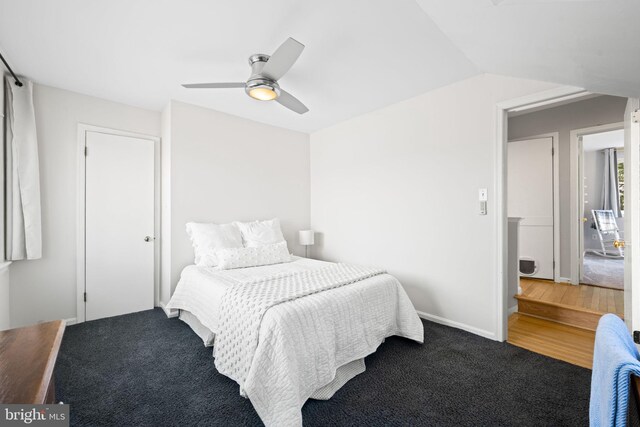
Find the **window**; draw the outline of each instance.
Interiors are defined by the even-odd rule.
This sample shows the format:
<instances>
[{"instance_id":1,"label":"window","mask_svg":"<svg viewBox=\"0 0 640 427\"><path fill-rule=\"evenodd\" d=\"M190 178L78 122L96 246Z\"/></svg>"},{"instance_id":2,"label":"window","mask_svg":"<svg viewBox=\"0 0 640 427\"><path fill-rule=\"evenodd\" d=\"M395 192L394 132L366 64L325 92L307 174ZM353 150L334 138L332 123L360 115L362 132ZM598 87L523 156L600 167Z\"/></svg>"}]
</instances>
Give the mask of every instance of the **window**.
<instances>
[{"instance_id":1,"label":"window","mask_svg":"<svg viewBox=\"0 0 640 427\"><path fill-rule=\"evenodd\" d=\"M621 151L619 149L617 157L617 169L618 185L619 197L620 209L623 216L624 214L624 158Z\"/></svg>"}]
</instances>

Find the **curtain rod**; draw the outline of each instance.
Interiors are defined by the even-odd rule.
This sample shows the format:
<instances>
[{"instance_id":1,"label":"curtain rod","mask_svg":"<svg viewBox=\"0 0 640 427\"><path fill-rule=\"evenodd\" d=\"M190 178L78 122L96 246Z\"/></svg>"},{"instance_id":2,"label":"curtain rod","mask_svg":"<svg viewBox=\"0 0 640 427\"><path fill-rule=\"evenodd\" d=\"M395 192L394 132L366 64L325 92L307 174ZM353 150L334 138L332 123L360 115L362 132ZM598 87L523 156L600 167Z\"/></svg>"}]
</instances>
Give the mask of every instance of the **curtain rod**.
<instances>
[{"instance_id":1,"label":"curtain rod","mask_svg":"<svg viewBox=\"0 0 640 427\"><path fill-rule=\"evenodd\" d=\"M23 84L19 79L15 73L13 71L1 53L0 54L0 59L8 70L14 79L17 86L21 87L24 85Z\"/></svg>"}]
</instances>

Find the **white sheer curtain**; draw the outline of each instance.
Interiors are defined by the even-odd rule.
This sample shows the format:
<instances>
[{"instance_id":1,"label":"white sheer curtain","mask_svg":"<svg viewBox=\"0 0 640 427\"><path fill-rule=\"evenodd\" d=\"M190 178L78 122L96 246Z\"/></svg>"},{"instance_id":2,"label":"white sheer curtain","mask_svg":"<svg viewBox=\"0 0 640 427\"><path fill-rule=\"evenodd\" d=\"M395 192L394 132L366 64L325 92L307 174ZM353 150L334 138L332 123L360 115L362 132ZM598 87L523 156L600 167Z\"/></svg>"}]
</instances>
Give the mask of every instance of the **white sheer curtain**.
<instances>
[{"instance_id":1,"label":"white sheer curtain","mask_svg":"<svg viewBox=\"0 0 640 427\"><path fill-rule=\"evenodd\" d=\"M603 150L604 155L603 184L601 196L601 209L606 210L612 210L615 217L621 217L618 182L617 157L617 153L615 148L608 148Z\"/></svg>"},{"instance_id":2,"label":"white sheer curtain","mask_svg":"<svg viewBox=\"0 0 640 427\"><path fill-rule=\"evenodd\" d=\"M6 211L6 260L40 259L42 254L41 229L41 211L39 177L39 165L32 82L23 79L23 87L16 86L12 80L5 78L6 112L5 168Z\"/></svg>"}]
</instances>

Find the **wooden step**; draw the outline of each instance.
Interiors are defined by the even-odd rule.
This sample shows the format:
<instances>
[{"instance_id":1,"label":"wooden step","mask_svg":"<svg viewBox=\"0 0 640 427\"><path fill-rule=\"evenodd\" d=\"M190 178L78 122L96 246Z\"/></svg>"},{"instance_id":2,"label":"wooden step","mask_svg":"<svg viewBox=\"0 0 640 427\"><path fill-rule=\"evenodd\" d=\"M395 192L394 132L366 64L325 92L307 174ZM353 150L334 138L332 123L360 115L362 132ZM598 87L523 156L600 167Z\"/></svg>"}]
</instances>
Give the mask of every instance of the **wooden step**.
<instances>
[{"instance_id":1,"label":"wooden step","mask_svg":"<svg viewBox=\"0 0 640 427\"><path fill-rule=\"evenodd\" d=\"M509 317L508 336L508 342L531 351L587 368L591 369L592 365L595 332L584 329L566 325L551 321L519 313L514 313Z\"/></svg>"},{"instance_id":2,"label":"wooden step","mask_svg":"<svg viewBox=\"0 0 640 427\"><path fill-rule=\"evenodd\" d=\"M528 297L525 295L517 295L518 305L518 312L532 316L557 322L568 325L590 330L595 331L600 318L605 312L592 310L587 308L545 301Z\"/></svg>"}]
</instances>

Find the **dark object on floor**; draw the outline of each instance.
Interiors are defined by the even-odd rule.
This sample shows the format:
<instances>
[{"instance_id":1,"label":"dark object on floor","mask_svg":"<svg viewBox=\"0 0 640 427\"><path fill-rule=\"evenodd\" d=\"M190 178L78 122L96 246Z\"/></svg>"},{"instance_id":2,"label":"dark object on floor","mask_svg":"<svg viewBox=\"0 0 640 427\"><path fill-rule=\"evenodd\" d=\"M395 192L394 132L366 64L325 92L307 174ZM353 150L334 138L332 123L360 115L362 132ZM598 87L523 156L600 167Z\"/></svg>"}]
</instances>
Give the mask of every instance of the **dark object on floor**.
<instances>
[{"instance_id":1,"label":"dark object on floor","mask_svg":"<svg viewBox=\"0 0 640 427\"><path fill-rule=\"evenodd\" d=\"M545 357L508 344L495 342L463 331L425 321L425 345L400 338L390 338L372 355L366 358L367 371L350 381L328 401L308 401L303 409L304 426L393 426L398 425L467 426L490 425L537 426L588 425L588 414L591 371ZM179 319L167 319L161 309L88 322L67 328L56 369L58 398L71 405L71 422L77 426L169 426L184 425L257 426L261 423L250 402L239 395L238 384L216 372L210 349Z\"/></svg>"},{"instance_id":2,"label":"dark object on floor","mask_svg":"<svg viewBox=\"0 0 640 427\"><path fill-rule=\"evenodd\" d=\"M629 401L628 427L640 427L640 378L636 376L631 376L631 389Z\"/></svg>"}]
</instances>

